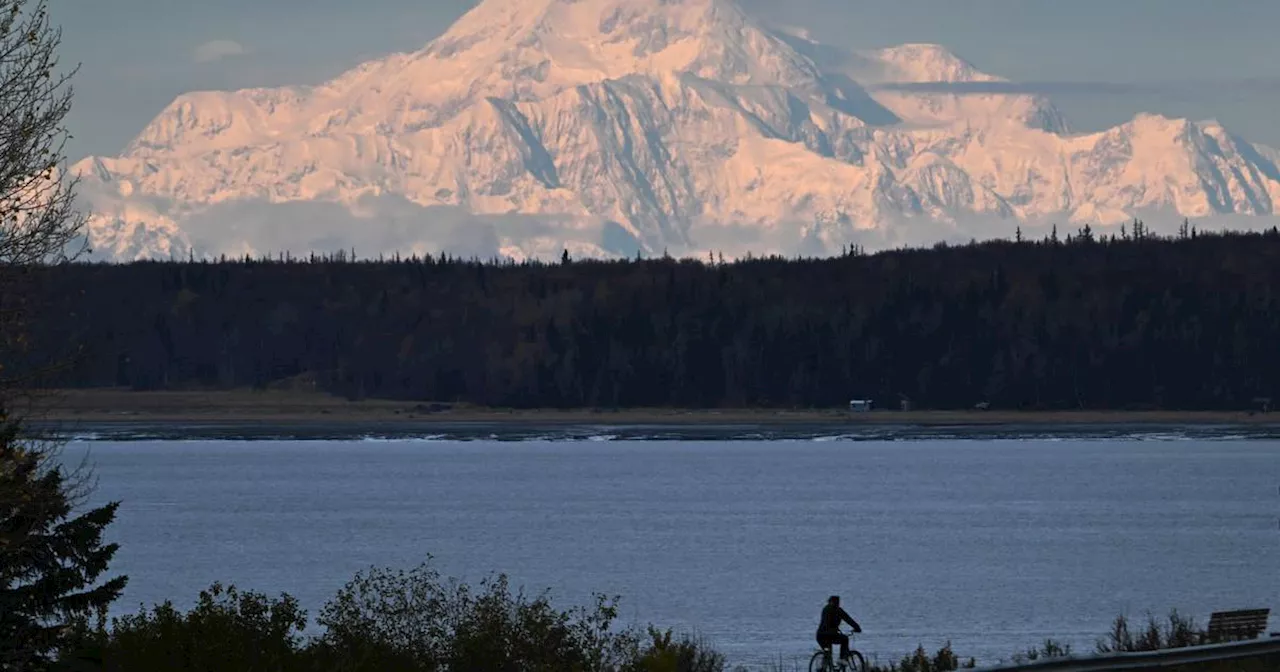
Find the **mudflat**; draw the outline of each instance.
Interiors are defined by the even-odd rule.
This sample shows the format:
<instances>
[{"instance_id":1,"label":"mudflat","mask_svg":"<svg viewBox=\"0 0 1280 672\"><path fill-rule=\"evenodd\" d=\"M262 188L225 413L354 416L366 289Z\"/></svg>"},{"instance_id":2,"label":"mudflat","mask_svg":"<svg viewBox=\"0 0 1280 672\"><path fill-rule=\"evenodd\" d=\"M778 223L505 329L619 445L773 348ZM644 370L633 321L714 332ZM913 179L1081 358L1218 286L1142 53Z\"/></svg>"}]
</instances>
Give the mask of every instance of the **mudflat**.
<instances>
[{"instance_id":1,"label":"mudflat","mask_svg":"<svg viewBox=\"0 0 1280 672\"><path fill-rule=\"evenodd\" d=\"M281 421L286 422L323 421L327 423L448 423L471 422L496 423L557 423L610 425L659 424L663 425L829 423L912 425L1018 425L1239 424L1280 425L1280 413L1237 411L1171 411L1087 410L1055 411L981 410L935 410L850 412L846 409L689 409L667 408L583 409L500 409L448 403L381 400L350 400L318 392L290 390L136 391L125 389L42 390L16 409L29 417L51 421L188 423Z\"/></svg>"}]
</instances>

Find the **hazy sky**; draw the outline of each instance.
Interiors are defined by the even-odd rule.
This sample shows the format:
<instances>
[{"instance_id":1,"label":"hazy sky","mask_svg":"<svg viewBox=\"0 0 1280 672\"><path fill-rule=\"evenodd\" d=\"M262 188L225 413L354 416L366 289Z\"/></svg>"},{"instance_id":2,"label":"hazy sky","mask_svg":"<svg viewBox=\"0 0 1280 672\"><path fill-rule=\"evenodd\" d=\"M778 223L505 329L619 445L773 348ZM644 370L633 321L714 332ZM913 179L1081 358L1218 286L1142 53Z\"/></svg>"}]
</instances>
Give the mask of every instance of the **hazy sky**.
<instances>
[{"instance_id":1,"label":"hazy sky","mask_svg":"<svg viewBox=\"0 0 1280 672\"><path fill-rule=\"evenodd\" d=\"M1091 130L1124 121L1140 110L1201 119L1215 118L1248 139L1280 147L1280 42L1275 37L1280 21L1280 1L1263 0L742 0L743 4L765 19L806 27L822 42L869 48L908 42L936 42L948 47L983 70L1033 85L1048 92L1077 129ZM185 91L319 82L365 60L391 52L418 49L474 4L474 0L212 0L197 2L166 0L50 0L53 17L62 26L64 63L81 63L72 118L72 156L118 153L173 97Z\"/></svg>"}]
</instances>

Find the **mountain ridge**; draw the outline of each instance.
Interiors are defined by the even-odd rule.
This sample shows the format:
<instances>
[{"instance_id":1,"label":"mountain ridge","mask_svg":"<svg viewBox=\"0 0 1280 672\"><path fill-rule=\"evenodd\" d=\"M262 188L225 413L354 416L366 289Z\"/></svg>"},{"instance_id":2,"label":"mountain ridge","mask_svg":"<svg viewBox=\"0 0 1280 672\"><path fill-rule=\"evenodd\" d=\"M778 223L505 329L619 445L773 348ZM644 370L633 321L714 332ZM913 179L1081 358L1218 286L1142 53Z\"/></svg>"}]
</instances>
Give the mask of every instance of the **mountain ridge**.
<instances>
[{"instance_id":1,"label":"mountain ridge","mask_svg":"<svg viewBox=\"0 0 1280 672\"><path fill-rule=\"evenodd\" d=\"M1075 133L1053 103L1040 95L915 93L878 85L922 81L949 83L1002 81L938 46L918 43L861 52L820 44L802 33L762 25L729 0L485 0L423 48L369 61L317 86L184 94L168 105L118 157L89 157L75 165L91 209L90 242L104 258L128 259L226 251L263 252L262 239L302 252L375 231L388 250L447 248L452 242L415 232L412 219L459 213L492 244L480 252L517 258L555 254L564 247L592 257L656 251L698 253L710 249L829 253L852 243L874 248L935 230L945 238L965 219L980 218L999 235L1052 218L1104 227L1132 219L1136 212L1164 209L1182 216L1275 215L1280 196L1279 152L1238 139L1219 124L1143 115L1099 133ZM263 228L230 238L212 224L218 212L252 203L266 209L292 202L315 202L350 214L350 222L320 230L303 221L264 218ZM531 218L525 229L511 222L519 215ZM205 222L193 238L192 220Z\"/></svg>"}]
</instances>

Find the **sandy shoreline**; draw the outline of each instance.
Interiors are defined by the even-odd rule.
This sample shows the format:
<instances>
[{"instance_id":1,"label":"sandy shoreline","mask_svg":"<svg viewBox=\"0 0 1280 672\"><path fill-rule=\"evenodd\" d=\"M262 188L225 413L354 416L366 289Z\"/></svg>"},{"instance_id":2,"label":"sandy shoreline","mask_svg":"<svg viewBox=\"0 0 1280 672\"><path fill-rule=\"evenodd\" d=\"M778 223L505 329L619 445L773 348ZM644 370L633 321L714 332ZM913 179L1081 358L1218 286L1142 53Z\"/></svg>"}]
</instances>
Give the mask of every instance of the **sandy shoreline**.
<instances>
[{"instance_id":1,"label":"sandy shoreline","mask_svg":"<svg viewBox=\"0 0 1280 672\"><path fill-rule=\"evenodd\" d=\"M1262 413L1211 411L875 411L854 414L841 409L819 410L729 409L648 409L510 410L383 400L351 401L318 393L287 391L195 391L134 392L128 390L102 389L41 392L34 404L16 410L33 420L82 424L147 423L178 424L236 422L323 422L327 424L421 424L442 423L642 425L792 424L906 425L929 426L1041 425L1280 425L1280 413Z\"/></svg>"}]
</instances>

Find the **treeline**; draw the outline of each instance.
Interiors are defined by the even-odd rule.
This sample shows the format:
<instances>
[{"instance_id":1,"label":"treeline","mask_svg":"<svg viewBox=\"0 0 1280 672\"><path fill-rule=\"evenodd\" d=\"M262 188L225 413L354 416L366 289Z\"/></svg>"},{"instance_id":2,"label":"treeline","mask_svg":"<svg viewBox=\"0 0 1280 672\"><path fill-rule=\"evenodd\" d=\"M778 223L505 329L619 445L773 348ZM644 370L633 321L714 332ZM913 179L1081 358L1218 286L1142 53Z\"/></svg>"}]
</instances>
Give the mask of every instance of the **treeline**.
<instances>
[{"instance_id":1,"label":"treeline","mask_svg":"<svg viewBox=\"0 0 1280 672\"><path fill-rule=\"evenodd\" d=\"M661 259L514 264L429 257L355 262L346 257L71 265L53 269L28 269L32 353L40 362L70 362L50 376L47 384L77 387L123 386L138 389L263 387L300 376L335 394L511 407L833 407L864 397L895 408L903 398L922 408L1097 409L1260 409L1277 390L1280 356L1280 232L1200 235L1189 229L1169 239L1153 238L1139 223L1122 237L1099 238L1087 229L1068 236L865 254L855 251L833 259L750 259L734 262Z\"/></svg>"}]
</instances>

